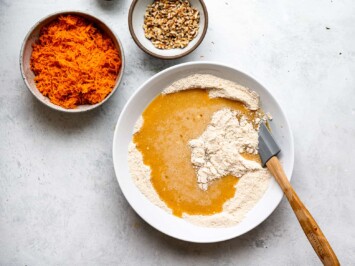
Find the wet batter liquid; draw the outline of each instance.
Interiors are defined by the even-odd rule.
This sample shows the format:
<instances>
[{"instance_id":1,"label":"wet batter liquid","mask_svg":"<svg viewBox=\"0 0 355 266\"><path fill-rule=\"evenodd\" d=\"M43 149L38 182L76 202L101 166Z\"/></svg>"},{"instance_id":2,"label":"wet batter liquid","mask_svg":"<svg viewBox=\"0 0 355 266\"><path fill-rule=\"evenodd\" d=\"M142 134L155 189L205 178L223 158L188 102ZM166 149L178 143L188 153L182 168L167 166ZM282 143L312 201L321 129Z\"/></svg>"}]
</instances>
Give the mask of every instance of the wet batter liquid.
<instances>
[{"instance_id":1,"label":"wet batter liquid","mask_svg":"<svg viewBox=\"0 0 355 266\"><path fill-rule=\"evenodd\" d=\"M238 180L235 176L226 176L211 183L207 191L203 191L198 187L196 174L191 162L191 152L188 144L189 140L197 138L203 133L210 122L213 113L223 108L238 110L252 122L257 113L246 108L242 103L222 98L210 99L206 90L188 90L166 95L160 95L152 101L142 114L144 121L142 128L134 135L133 140L143 157L144 163L151 168L151 183L162 201L166 203L168 207L172 209L174 215L181 217L183 213L194 215L210 215L222 211L225 202L233 197L236 192L235 186ZM245 154L246 159L259 161L259 155Z\"/></svg>"}]
</instances>

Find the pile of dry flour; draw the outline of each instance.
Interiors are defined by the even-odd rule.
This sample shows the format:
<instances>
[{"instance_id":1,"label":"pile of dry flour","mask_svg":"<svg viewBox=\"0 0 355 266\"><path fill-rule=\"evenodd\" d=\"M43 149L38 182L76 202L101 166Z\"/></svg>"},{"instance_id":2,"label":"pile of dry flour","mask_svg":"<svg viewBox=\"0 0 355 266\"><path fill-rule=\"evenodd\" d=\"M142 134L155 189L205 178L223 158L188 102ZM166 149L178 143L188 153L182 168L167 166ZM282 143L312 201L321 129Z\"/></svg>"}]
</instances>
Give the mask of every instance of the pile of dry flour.
<instances>
[{"instance_id":1,"label":"pile of dry flour","mask_svg":"<svg viewBox=\"0 0 355 266\"><path fill-rule=\"evenodd\" d=\"M211 227L225 227L234 225L240 222L262 197L268 187L271 176L267 169L262 168L259 164L253 161L244 159L240 153L257 153L258 139L258 133L247 119L233 110L225 108L215 112L209 125L200 137L189 142L191 150L191 161L196 170L198 183L201 189L206 190L209 183L218 178L231 174L240 178L236 186L236 192L233 198L227 201L223 206L223 212L212 215L193 215L183 214L183 218L197 225ZM196 74L177 81L162 92L167 94L194 88L208 89L210 97L221 97L241 101L251 110L259 110L259 99L258 94L246 88L227 80L221 79L212 75ZM133 180L142 193L153 203L170 213L172 212L159 197L150 181L151 168L144 164L142 155L137 149L132 140L129 146L129 167ZM139 131L144 122L141 116L137 121L134 129L134 133Z\"/></svg>"},{"instance_id":2,"label":"pile of dry flour","mask_svg":"<svg viewBox=\"0 0 355 266\"><path fill-rule=\"evenodd\" d=\"M253 110L258 110L260 107L259 95L255 92L245 87L228 80L223 79L212 75L206 74L195 74L174 82L163 91L163 94L175 93L175 92L192 89L205 89L209 90L209 98L225 98L233 100L239 101L245 104L248 109Z\"/></svg>"},{"instance_id":3,"label":"pile of dry flour","mask_svg":"<svg viewBox=\"0 0 355 266\"><path fill-rule=\"evenodd\" d=\"M245 116L240 116L239 121L237 117L238 112L230 109L222 109L214 113L210 123L207 128L199 138L191 140L189 143L191 150L191 161L196 170L197 176L197 181L201 189L207 190L209 183L214 180L230 174L237 177L241 177L251 171L257 171L262 168L258 162L244 159L240 153L246 152L256 154L258 143L258 132L254 128L252 123L247 120Z\"/></svg>"}]
</instances>

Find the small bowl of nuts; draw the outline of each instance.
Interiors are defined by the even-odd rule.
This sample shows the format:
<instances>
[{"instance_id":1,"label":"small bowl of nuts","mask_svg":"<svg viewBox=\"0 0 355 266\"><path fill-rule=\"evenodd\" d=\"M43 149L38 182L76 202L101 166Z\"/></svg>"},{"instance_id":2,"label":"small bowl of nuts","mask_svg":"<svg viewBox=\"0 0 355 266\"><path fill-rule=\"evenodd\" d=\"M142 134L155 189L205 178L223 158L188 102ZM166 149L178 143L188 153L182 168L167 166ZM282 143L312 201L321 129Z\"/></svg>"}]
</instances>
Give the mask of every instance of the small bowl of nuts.
<instances>
[{"instance_id":1,"label":"small bowl of nuts","mask_svg":"<svg viewBox=\"0 0 355 266\"><path fill-rule=\"evenodd\" d=\"M196 49L203 40L207 30L208 24L208 13L205 4L203 0L133 0L130 7L128 19L129 29L133 39L138 46L145 52L155 57L163 59L175 59L180 58L190 53Z\"/></svg>"}]
</instances>

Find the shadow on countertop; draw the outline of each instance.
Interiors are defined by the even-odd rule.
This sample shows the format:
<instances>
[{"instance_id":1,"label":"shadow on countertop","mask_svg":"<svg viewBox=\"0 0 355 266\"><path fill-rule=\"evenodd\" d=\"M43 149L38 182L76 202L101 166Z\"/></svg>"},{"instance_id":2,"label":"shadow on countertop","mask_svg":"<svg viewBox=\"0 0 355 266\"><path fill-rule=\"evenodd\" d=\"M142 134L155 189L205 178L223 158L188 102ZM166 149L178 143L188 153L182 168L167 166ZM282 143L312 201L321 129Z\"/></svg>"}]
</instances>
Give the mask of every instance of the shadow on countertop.
<instances>
[{"instance_id":1,"label":"shadow on countertop","mask_svg":"<svg viewBox=\"0 0 355 266\"><path fill-rule=\"evenodd\" d=\"M64 135L70 135L71 133L84 131L87 128L91 127L95 127L102 123L103 118L105 113L105 108L103 105L95 109L86 112L80 113L66 113L51 109L40 102L36 98L31 95L26 95L26 101L28 102L27 113L26 115L28 120L30 120L32 125L38 128L41 128L49 133L53 131L55 134ZM109 105L109 101L106 103L104 103Z\"/></svg>"},{"instance_id":2,"label":"shadow on countertop","mask_svg":"<svg viewBox=\"0 0 355 266\"><path fill-rule=\"evenodd\" d=\"M270 238L279 238L283 237L283 232L280 231L279 224L285 222L285 217L286 215L283 209L287 205L281 203L279 207L262 223L258 227L239 237L229 240L223 242L202 244L200 243L191 243L175 239L160 232L152 227L144 221L137 215L134 220L136 220L136 229L139 230L139 237L150 239L149 242L155 243L155 247L164 250L164 253L170 253L177 257L181 256L184 260L195 257L204 258L213 261L214 259L216 263L222 259L225 264L231 263L232 264L237 262L233 260L240 254L245 254L255 248L267 249ZM232 254L234 256L226 256Z\"/></svg>"},{"instance_id":3,"label":"shadow on countertop","mask_svg":"<svg viewBox=\"0 0 355 266\"><path fill-rule=\"evenodd\" d=\"M96 0L95 2L96 5L104 10L108 10L107 11L115 9L121 9L123 5L124 0Z\"/></svg>"}]
</instances>

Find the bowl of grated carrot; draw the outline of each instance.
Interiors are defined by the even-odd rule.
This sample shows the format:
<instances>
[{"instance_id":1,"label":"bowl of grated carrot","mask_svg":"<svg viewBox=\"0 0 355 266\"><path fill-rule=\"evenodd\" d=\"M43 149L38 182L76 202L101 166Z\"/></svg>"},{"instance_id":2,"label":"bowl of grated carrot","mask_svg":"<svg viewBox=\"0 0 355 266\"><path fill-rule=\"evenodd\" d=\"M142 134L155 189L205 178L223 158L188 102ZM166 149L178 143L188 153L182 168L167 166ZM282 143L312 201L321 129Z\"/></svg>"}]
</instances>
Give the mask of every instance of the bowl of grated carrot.
<instances>
[{"instance_id":1,"label":"bowl of grated carrot","mask_svg":"<svg viewBox=\"0 0 355 266\"><path fill-rule=\"evenodd\" d=\"M123 50L120 40L104 22L89 14L76 11L67 11L53 14L42 19L33 26L25 38L20 52L20 65L21 73L25 83L32 94L40 101L53 109L65 112L75 113L91 110L101 105L109 99L118 88L123 74L124 66L124 57Z\"/></svg>"}]
</instances>

